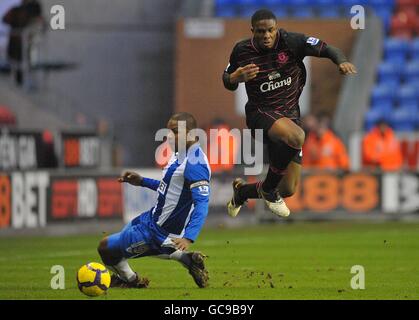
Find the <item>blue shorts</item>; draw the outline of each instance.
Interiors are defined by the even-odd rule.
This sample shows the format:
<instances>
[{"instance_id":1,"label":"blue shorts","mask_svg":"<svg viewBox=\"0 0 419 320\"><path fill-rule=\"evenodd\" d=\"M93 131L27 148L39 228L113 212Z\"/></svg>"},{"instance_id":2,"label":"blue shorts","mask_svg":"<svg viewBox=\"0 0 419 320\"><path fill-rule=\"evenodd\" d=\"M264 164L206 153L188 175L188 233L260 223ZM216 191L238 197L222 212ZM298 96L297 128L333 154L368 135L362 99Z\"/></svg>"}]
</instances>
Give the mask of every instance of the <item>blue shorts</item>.
<instances>
[{"instance_id":1,"label":"blue shorts","mask_svg":"<svg viewBox=\"0 0 419 320\"><path fill-rule=\"evenodd\" d=\"M122 257L129 258L135 258L163 254L171 254L176 250L167 235L159 230L152 220L152 215L150 210L141 214L129 223L125 225L121 232L109 236L107 246L111 251L120 253Z\"/></svg>"}]
</instances>

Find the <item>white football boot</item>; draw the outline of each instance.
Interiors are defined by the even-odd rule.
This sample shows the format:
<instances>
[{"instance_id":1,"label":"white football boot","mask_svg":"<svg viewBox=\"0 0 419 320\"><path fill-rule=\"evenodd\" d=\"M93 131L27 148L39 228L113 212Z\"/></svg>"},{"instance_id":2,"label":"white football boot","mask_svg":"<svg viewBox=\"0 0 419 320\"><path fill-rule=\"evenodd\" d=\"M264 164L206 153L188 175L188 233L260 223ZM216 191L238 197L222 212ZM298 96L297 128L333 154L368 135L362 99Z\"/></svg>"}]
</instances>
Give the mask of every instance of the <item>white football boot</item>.
<instances>
[{"instance_id":1,"label":"white football boot","mask_svg":"<svg viewBox=\"0 0 419 320\"><path fill-rule=\"evenodd\" d=\"M285 202L280 196L274 193L268 193L262 190L262 183L258 189L258 192L261 198L263 199L270 210L270 211L276 215L283 217L287 217L290 215L290 211Z\"/></svg>"}]
</instances>

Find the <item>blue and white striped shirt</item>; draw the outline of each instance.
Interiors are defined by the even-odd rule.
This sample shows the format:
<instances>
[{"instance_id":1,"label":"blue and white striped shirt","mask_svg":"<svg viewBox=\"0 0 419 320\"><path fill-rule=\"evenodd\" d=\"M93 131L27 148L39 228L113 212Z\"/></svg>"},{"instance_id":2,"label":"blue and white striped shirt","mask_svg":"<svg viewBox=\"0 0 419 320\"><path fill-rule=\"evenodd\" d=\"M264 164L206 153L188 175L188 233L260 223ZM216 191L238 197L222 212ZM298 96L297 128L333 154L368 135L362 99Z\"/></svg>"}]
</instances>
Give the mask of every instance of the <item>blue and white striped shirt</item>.
<instances>
[{"instance_id":1,"label":"blue and white striped shirt","mask_svg":"<svg viewBox=\"0 0 419 320\"><path fill-rule=\"evenodd\" d=\"M160 181L143 177L143 186L158 191L158 197L157 202L151 211L153 222L166 232L173 237L182 237L195 241L205 221L208 211L208 205L210 193L209 181L210 183L211 172L207 157L197 142L187 150L185 157L176 152L171 158L167 165L163 170L163 176Z\"/></svg>"}]
</instances>

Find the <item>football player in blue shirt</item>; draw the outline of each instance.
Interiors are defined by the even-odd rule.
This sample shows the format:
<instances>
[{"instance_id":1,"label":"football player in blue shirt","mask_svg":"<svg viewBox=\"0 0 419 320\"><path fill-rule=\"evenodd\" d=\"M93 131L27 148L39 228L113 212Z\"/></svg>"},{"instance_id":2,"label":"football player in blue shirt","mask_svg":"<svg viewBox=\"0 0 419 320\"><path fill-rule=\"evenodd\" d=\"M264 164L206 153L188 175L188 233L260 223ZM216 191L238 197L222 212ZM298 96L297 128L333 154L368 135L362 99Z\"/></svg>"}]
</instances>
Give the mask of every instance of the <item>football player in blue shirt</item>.
<instances>
[{"instance_id":1,"label":"football player in blue shirt","mask_svg":"<svg viewBox=\"0 0 419 320\"><path fill-rule=\"evenodd\" d=\"M202 288L208 286L208 273L203 262L205 257L201 252L189 252L188 248L197 238L204 224L208 211L208 205L210 193L210 181L211 173L207 158L197 141L187 141L184 133L179 132L181 120L186 127L186 134L197 127L196 121L192 115L183 112L172 115L166 127L172 131L168 137L173 143L175 151L164 170L160 181L143 177L133 172L125 172L118 181L149 188L158 192L157 202L154 207L138 216L129 223L118 233L109 236L100 241L98 251L104 264L114 273L111 278L111 287L134 288L146 288L150 282L147 278L141 277L129 267L127 259L152 256L179 261L189 272L198 286ZM178 148L183 138L186 143L185 148Z\"/></svg>"}]
</instances>

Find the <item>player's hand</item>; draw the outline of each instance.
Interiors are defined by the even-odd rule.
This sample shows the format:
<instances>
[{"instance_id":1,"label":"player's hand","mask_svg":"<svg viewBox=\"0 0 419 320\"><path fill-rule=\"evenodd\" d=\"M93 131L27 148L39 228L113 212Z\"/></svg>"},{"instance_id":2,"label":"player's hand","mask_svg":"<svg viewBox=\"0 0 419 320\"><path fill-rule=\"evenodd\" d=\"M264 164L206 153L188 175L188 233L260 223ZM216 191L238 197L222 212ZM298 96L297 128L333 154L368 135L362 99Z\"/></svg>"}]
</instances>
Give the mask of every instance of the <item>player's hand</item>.
<instances>
[{"instance_id":1,"label":"player's hand","mask_svg":"<svg viewBox=\"0 0 419 320\"><path fill-rule=\"evenodd\" d=\"M178 250L184 251L188 249L191 243L192 242L188 239L184 238L172 238L172 241L175 245Z\"/></svg>"},{"instance_id":2,"label":"player's hand","mask_svg":"<svg viewBox=\"0 0 419 320\"><path fill-rule=\"evenodd\" d=\"M118 178L118 180L120 183L125 182L135 186L141 186L142 180L143 178L138 174L134 172L126 171L123 175Z\"/></svg>"},{"instance_id":3,"label":"player's hand","mask_svg":"<svg viewBox=\"0 0 419 320\"><path fill-rule=\"evenodd\" d=\"M338 65L340 73L344 75L355 74L357 73L357 71L355 67L352 63L346 62L344 62Z\"/></svg>"},{"instance_id":4,"label":"player's hand","mask_svg":"<svg viewBox=\"0 0 419 320\"><path fill-rule=\"evenodd\" d=\"M243 67L240 67L234 72L230 75L230 81L231 83L246 82L251 80L255 78L259 72L259 67L256 65L252 63L247 65Z\"/></svg>"}]
</instances>

